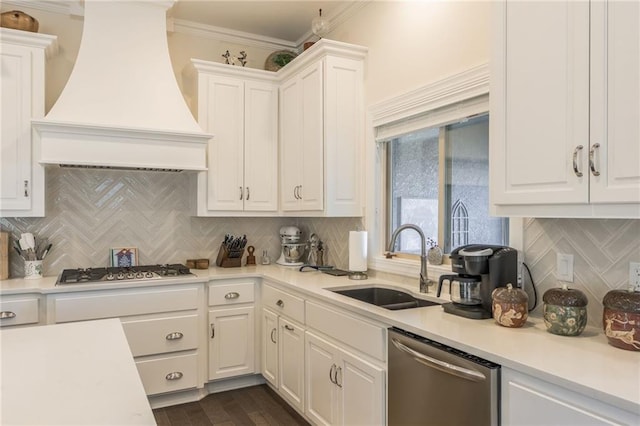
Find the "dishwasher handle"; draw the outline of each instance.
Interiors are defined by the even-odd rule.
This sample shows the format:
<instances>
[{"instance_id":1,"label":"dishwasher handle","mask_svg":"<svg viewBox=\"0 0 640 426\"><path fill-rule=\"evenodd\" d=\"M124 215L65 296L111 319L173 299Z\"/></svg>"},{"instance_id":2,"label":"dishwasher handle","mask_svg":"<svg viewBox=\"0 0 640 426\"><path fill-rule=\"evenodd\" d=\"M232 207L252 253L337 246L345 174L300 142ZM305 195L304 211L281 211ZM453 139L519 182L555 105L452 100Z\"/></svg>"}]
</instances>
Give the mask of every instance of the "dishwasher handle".
<instances>
[{"instance_id":1,"label":"dishwasher handle","mask_svg":"<svg viewBox=\"0 0 640 426\"><path fill-rule=\"evenodd\" d=\"M408 354L414 358L414 360L424 365L461 378L472 381L477 382L486 380L486 376L479 372L462 367L443 361L436 359L416 351L403 344L393 337L391 340L393 345L399 350Z\"/></svg>"}]
</instances>

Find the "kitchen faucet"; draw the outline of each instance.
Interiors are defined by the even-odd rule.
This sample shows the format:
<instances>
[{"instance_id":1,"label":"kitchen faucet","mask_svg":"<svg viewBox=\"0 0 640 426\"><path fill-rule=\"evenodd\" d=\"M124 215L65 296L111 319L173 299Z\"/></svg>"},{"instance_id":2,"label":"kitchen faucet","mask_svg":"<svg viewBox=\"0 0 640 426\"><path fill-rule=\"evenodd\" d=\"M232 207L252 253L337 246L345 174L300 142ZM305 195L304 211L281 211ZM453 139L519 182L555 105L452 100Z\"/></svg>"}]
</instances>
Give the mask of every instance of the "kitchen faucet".
<instances>
[{"instance_id":1,"label":"kitchen faucet","mask_svg":"<svg viewBox=\"0 0 640 426\"><path fill-rule=\"evenodd\" d=\"M423 231L417 225L411 224L405 224L400 226L393 232L389 246L386 255L387 258L391 258L397 237L403 230L412 229L418 233L421 239L421 255L420 278L419 280L421 293L428 293L429 287L436 285L435 281L429 279L427 273L427 264L426 241Z\"/></svg>"}]
</instances>

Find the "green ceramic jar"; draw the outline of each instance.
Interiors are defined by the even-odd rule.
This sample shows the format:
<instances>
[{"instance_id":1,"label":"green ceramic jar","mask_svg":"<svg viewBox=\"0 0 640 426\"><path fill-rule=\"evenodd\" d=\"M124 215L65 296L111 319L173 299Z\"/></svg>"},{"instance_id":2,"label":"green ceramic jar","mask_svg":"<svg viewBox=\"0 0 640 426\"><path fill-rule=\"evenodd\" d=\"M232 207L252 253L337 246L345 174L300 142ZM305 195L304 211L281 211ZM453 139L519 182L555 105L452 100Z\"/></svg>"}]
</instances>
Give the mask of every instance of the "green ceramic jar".
<instances>
[{"instance_id":1,"label":"green ceramic jar","mask_svg":"<svg viewBox=\"0 0 640 426\"><path fill-rule=\"evenodd\" d=\"M566 336L576 336L582 333L587 323L587 308L588 301L584 293L576 289L569 289L566 284L561 288L548 289L543 296L543 302L544 322L547 329L550 333Z\"/></svg>"}]
</instances>

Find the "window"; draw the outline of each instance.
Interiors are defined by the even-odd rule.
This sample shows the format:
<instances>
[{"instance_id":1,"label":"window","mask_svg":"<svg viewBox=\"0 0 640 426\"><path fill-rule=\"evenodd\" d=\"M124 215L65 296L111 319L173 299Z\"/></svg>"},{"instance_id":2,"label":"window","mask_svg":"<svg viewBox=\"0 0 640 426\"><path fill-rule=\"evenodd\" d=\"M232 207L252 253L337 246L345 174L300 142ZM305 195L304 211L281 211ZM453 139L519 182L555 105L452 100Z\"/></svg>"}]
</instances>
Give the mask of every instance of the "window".
<instances>
[{"instance_id":1,"label":"window","mask_svg":"<svg viewBox=\"0 0 640 426\"><path fill-rule=\"evenodd\" d=\"M489 182L488 177L489 117L486 112L463 117L447 124L420 128L386 139L386 202L387 206L386 237L387 243L394 229L405 223L412 223L420 226L426 237L438 242L446 253L461 245L479 243L506 245L508 241L508 219L489 216ZM413 232L406 232L399 235L396 250L404 253L419 254L421 248L419 236ZM396 128L404 128L402 124L396 124ZM411 127L417 127L413 118Z\"/></svg>"}]
</instances>

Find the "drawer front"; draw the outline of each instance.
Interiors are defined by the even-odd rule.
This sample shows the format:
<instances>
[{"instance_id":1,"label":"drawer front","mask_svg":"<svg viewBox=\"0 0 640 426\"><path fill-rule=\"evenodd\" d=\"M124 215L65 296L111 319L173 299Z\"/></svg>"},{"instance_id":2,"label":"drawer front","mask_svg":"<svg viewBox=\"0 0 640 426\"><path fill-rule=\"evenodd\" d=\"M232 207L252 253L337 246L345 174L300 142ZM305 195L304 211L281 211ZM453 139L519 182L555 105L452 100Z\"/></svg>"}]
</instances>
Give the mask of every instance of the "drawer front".
<instances>
[{"instance_id":1,"label":"drawer front","mask_svg":"<svg viewBox=\"0 0 640 426\"><path fill-rule=\"evenodd\" d=\"M209 306L230 305L244 303L249 303L254 301L254 281L249 282L240 282L228 284L209 284L208 299Z\"/></svg>"},{"instance_id":2,"label":"drawer front","mask_svg":"<svg viewBox=\"0 0 640 426\"><path fill-rule=\"evenodd\" d=\"M305 317L304 312L304 300L301 298L267 285L263 285L263 306L268 308L279 314L285 315L294 320L304 324Z\"/></svg>"},{"instance_id":3,"label":"drawer front","mask_svg":"<svg viewBox=\"0 0 640 426\"><path fill-rule=\"evenodd\" d=\"M134 357L188 350L197 348L198 340L197 331L197 314L153 319L148 319L129 321L122 320L122 323L129 345Z\"/></svg>"},{"instance_id":4,"label":"drawer front","mask_svg":"<svg viewBox=\"0 0 640 426\"><path fill-rule=\"evenodd\" d=\"M39 298L19 298L21 299L3 300L0 303L0 327L3 327L17 325L34 324L39 322Z\"/></svg>"},{"instance_id":5,"label":"drawer front","mask_svg":"<svg viewBox=\"0 0 640 426\"><path fill-rule=\"evenodd\" d=\"M197 387L197 354L191 354L136 362L137 368L147 395L151 395L193 388Z\"/></svg>"},{"instance_id":6,"label":"drawer front","mask_svg":"<svg viewBox=\"0 0 640 426\"><path fill-rule=\"evenodd\" d=\"M386 328L378 326L346 314L312 302L306 302L306 320L308 328L313 328L364 353L374 357L382 361L386 360Z\"/></svg>"},{"instance_id":7,"label":"drawer front","mask_svg":"<svg viewBox=\"0 0 640 426\"><path fill-rule=\"evenodd\" d=\"M56 323L74 321L148 314L151 313L176 311L197 309L198 303L198 296L199 292L197 287L175 288L166 287L152 290L112 291L93 292L89 294L85 293L58 296L54 302Z\"/></svg>"}]
</instances>

